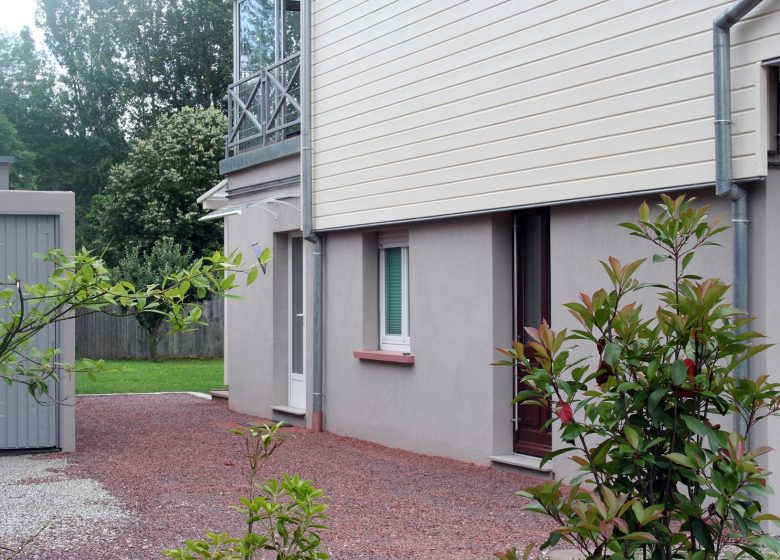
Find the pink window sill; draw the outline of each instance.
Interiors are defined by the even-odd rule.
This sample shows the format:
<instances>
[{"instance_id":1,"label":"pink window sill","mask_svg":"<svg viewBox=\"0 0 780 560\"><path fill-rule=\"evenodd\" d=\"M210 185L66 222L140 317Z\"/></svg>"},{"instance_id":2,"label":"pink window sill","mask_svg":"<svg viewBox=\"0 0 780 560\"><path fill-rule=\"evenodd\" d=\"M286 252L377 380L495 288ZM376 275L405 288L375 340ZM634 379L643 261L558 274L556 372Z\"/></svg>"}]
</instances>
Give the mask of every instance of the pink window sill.
<instances>
[{"instance_id":1,"label":"pink window sill","mask_svg":"<svg viewBox=\"0 0 780 560\"><path fill-rule=\"evenodd\" d=\"M353 351L353 357L362 360L404 364L408 365L414 363L415 359L414 355L395 351L373 350L357 350Z\"/></svg>"}]
</instances>

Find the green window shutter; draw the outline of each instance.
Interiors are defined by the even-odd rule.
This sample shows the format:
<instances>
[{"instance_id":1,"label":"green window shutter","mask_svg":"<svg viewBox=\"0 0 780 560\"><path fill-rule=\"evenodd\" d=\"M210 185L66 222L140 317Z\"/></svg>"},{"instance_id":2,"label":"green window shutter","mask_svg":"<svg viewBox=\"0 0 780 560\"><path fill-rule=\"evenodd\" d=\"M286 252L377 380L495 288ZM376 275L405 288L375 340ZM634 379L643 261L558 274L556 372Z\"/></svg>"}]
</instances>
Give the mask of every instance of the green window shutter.
<instances>
[{"instance_id":1,"label":"green window shutter","mask_svg":"<svg viewBox=\"0 0 780 560\"><path fill-rule=\"evenodd\" d=\"M402 336L403 289L402 258L402 248L398 247L396 248L389 248L384 250L385 258L385 334Z\"/></svg>"}]
</instances>

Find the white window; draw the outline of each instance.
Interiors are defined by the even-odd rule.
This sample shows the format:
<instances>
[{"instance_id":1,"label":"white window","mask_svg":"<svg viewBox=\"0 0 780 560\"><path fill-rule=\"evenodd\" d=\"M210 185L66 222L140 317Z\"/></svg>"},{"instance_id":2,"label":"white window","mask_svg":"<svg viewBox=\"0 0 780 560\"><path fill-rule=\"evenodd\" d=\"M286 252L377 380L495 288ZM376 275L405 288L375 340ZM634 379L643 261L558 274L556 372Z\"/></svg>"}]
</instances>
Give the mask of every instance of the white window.
<instances>
[{"instance_id":1,"label":"white window","mask_svg":"<svg viewBox=\"0 0 780 560\"><path fill-rule=\"evenodd\" d=\"M409 293L409 254L408 233L404 231L379 232L379 265L380 335L380 349L405 352L410 352Z\"/></svg>"}]
</instances>

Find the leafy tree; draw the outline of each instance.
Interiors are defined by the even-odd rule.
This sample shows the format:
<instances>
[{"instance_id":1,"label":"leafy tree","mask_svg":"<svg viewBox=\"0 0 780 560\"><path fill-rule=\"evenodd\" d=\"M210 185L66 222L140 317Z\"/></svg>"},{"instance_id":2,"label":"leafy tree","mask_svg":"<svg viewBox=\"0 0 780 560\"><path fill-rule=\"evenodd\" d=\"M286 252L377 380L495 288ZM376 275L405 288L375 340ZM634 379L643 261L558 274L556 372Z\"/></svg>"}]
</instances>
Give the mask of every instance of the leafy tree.
<instances>
[{"instance_id":1,"label":"leafy tree","mask_svg":"<svg viewBox=\"0 0 780 560\"><path fill-rule=\"evenodd\" d=\"M62 182L76 193L77 213L77 236L80 244L91 238L84 226L84 218L95 195L104 189L111 165L124 160L128 152L128 144L122 123L125 94L123 90L127 69L117 45L116 26L126 17L123 8L113 0L74 1L70 0L43 0L39 2L38 20L43 24L47 47L64 71L58 76L58 84L61 89L59 103L63 121L58 129L64 131L69 140L67 154L62 155L70 160L69 165L60 159L57 172L63 173Z\"/></svg>"},{"instance_id":2,"label":"leafy tree","mask_svg":"<svg viewBox=\"0 0 780 560\"><path fill-rule=\"evenodd\" d=\"M34 165L35 159L35 154L29 151L19 138L16 130L6 116L0 113L0 155L14 155L17 159L16 163L11 167L10 182L12 188L32 190L35 189L36 181Z\"/></svg>"},{"instance_id":3,"label":"leafy tree","mask_svg":"<svg viewBox=\"0 0 780 560\"><path fill-rule=\"evenodd\" d=\"M232 78L232 3L221 0L143 0L126 2L128 11L125 29L119 34L128 38L123 47L125 57L130 64L129 84L124 88L128 92L127 119L130 129L136 134L145 135L156 123L160 117L188 106L204 108L214 106L224 109L224 98Z\"/></svg>"},{"instance_id":4,"label":"leafy tree","mask_svg":"<svg viewBox=\"0 0 780 560\"><path fill-rule=\"evenodd\" d=\"M146 139L140 140L135 144L126 162L112 166L106 191L96 197L89 217L93 225L94 246L106 248L105 258L110 264L117 264L125 253L125 248L136 247L142 253L149 253L156 241L165 238L173 240L186 252L199 256L220 247L222 242L222 224L196 221L200 211L196 198L220 180L217 168L224 149L225 120L218 110L184 108L178 114L162 119Z\"/></svg>"},{"instance_id":5,"label":"leafy tree","mask_svg":"<svg viewBox=\"0 0 780 560\"><path fill-rule=\"evenodd\" d=\"M42 258L53 266L53 271L46 282L31 285L15 275L0 281L0 379L8 384L21 383L27 385L30 393L36 397L47 396L50 379L57 381L60 369L72 373L73 365L60 362L56 348L37 348L34 344L36 335L50 325L73 317L76 312L92 312L105 311L118 305L133 313L160 313L172 326L174 330L189 330L200 324L201 310L199 306L184 304L194 293L199 299L209 295L224 296L237 286L236 277L239 272L247 273L247 283L253 282L259 272L256 267L241 270L241 254L226 257L218 252L197 260L186 269L169 274L158 284L137 288L127 280L112 281L104 261L84 250L69 259L59 249L52 249ZM88 371L92 371L100 365L87 361Z\"/></svg>"},{"instance_id":6,"label":"leafy tree","mask_svg":"<svg viewBox=\"0 0 780 560\"><path fill-rule=\"evenodd\" d=\"M0 106L4 115L17 132L17 137L23 145L24 157L17 153L10 153L21 160L12 167L13 181L17 187L41 190L69 190L76 193L77 222L77 237L82 243L84 219L92 196L102 188L111 165L126 158L127 148L124 140L112 147L109 141L93 133L83 133L67 106L66 99L52 62L46 52L36 47L29 30L25 28L18 36L0 34Z\"/></svg>"},{"instance_id":7,"label":"leafy tree","mask_svg":"<svg viewBox=\"0 0 780 560\"><path fill-rule=\"evenodd\" d=\"M69 110L82 127L81 131L109 140L124 131L134 136L144 136L160 117L187 106L205 107L220 106L232 76L232 4L224 0L40 0L39 20L46 30L46 42L57 60L68 71L64 78Z\"/></svg>"},{"instance_id":8,"label":"leafy tree","mask_svg":"<svg viewBox=\"0 0 780 560\"><path fill-rule=\"evenodd\" d=\"M66 72L59 78L65 90L63 104L68 114L69 125L73 134L77 136L92 136L101 138L113 145L124 143L124 136L120 126L124 101L123 83L127 72L127 62L122 60L117 28L126 18L126 11L122 3L115 0L40 0L39 5L39 21L44 26L46 45Z\"/></svg>"},{"instance_id":9,"label":"leafy tree","mask_svg":"<svg viewBox=\"0 0 780 560\"><path fill-rule=\"evenodd\" d=\"M14 183L18 188L64 190L67 186L56 169L67 166L62 157L69 146L69 139L65 134L59 99L55 89L55 75L50 61L35 45L29 30L25 27L18 36L0 34L0 109L7 122L3 124L3 133L0 140L3 144L2 155L15 155L19 160L11 170Z\"/></svg>"},{"instance_id":10,"label":"leafy tree","mask_svg":"<svg viewBox=\"0 0 780 560\"><path fill-rule=\"evenodd\" d=\"M649 242L657 252L652 261L672 263L673 276L668 284L645 284L636 277L644 258L625 264L612 257L602 263L610 285L565 306L580 324L577 330L553 332L546 323L527 330L534 340L526 346L517 342L504 352L523 373L526 388L515 397L525 405L550 407L555 411L550 423L559 423L564 447L548 455L543 461L568 453L582 471L570 489L552 481L519 492L534 501L524 509L546 514L558 524L543 547L554 545L562 538L576 547L588 558L671 560L678 557L699 560L722 558L724 544L734 541L744 554L763 559L760 544L780 552L778 540L761 533L761 521L780 522L780 516L761 512L760 496L772 492L757 459L770 448L745 449L750 433L761 420L780 412L780 386L764 374L749 380L735 376L737 366L769 345L754 343L763 335L746 329L751 319L724 301L728 286L717 278L701 279L690 265L700 248L715 244L713 237L726 228L707 221L707 207L697 208L683 196L674 199L663 195L659 214L652 219L647 204L640 206L638 222L621 224L631 234ZM658 290L659 307L646 317L633 298L646 289ZM593 358L574 358L571 345L578 343L594 350ZM722 415L736 415L742 428L726 429ZM498 557L513 558L517 554L512 551Z\"/></svg>"},{"instance_id":11,"label":"leafy tree","mask_svg":"<svg viewBox=\"0 0 780 560\"><path fill-rule=\"evenodd\" d=\"M0 107L29 153L37 155L33 161L26 157L16 175L24 174L23 187L76 192L77 242L101 250L92 244L93 232L86 218L93 196L104 191L112 165L125 161L133 139L146 137L160 118L187 106L222 108L224 95L232 78L232 3L226 0L39 0L38 23L44 30L49 53L37 48L27 28L17 36L0 35ZM54 59L61 71L55 71Z\"/></svg>"},{"instance_id":12,"label":"leafy tree","mask_svg":"<svg viewBox=\"0 0 780 560\"><path fill-rule=\"evenodd\" d=\"M160 118L186 107L222 107L224 95L232 78L232 4L227 0L39 0L38 23L43 29L50 54L37 48L28 28L16 36L0 35L0 107L29 154L36 154L34 160L25 157L14 181L26 188L75 191L78 243L92 246L93 232L86 220L93 196L104 191L112 165L125 161L131 139L147 137ZM63 71L56 72L51 56Z\"/></svg>"},{"instance_id":13,"label":"leafy tree","mask_svg":"<svg viewBox=\"0 0 780 560\"><path fill-rule=\"evenodd\" d=\"M182 247L170 239L165 238L156 242L148 253L142 253L137 246L129 247L125 255L120 261L118 266L113 272L114 280L123 279L131 282L136 286L144 286L161 285L165 278L176 271L186 269L192 261L192 252L188 250L182 250ZM158 351L159 331L166 317L159 313L136 314L135 318L147 334L150 355L153 361L160 361ZM162 307L165 312L170 310Z\"/></svg>"}]
</instances>

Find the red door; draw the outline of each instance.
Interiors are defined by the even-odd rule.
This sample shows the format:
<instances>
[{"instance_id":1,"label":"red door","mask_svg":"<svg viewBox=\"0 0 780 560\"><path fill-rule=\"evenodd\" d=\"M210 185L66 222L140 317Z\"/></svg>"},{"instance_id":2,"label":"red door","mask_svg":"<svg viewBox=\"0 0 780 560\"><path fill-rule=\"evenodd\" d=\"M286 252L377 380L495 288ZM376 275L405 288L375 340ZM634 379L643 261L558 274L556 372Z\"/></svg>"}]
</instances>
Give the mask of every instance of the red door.
<instances>
[{"instance_id":1,"label":"red door","mask_svg":"<svg viewBox=\"0 0 780 560\"><path fill-rule=\"evenodd\" d=\"M515 337L523 342L528 342L528 336L524 330L525 326L538 327L544 319L549 323L550 307L549 214L545 209L515 213ZM551 451L551 431L542 429L543 424L550 418L551 410L535 406L514 405L513 410L514 438L514 452L541 457ZM515 392L523 390L522 373L515 371Z\"/></svg>"}]
</instances>

